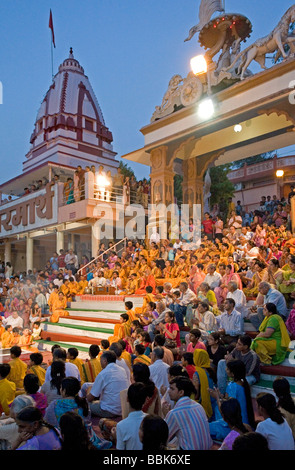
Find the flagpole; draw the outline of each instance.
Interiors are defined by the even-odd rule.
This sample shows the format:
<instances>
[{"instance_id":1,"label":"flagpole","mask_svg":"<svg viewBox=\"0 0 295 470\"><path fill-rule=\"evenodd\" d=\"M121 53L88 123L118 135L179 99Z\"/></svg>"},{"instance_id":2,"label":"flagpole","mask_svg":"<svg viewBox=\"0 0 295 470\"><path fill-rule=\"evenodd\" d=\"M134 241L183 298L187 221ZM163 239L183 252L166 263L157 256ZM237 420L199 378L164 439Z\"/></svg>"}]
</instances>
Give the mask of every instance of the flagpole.
<instances>
[{"instance_id":1,"label":"flagpole","mask_svg":"<svg viewBox=\"0 0 295 470\"><path fill-rule=\"evenodd\" d=\"M51 66L52 80L54 75L53 72L53 43L51 39Z\"/></svg>"}]
</instances>

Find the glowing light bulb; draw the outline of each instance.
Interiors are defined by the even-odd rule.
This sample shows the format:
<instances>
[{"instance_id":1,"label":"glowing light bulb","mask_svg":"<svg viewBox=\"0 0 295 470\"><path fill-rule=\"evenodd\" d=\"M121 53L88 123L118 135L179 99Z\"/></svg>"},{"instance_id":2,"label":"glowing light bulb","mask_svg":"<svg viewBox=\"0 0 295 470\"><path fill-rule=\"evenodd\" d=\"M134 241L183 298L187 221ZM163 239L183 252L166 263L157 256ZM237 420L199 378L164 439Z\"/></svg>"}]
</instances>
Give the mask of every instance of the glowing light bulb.
<instances>
[{"instance_id":1,"label":"glowing light bulb","mask_svg":"<svg viewBox=\"0 0 295 470\"><path fill-rule=\"evenodd\" d=\"M204 56L203 55L199 55L194 57L190 60L190 62L191 68L194 74L197 75L202 74L207 72L207 63Z\"/></svg>"}]
</instances>

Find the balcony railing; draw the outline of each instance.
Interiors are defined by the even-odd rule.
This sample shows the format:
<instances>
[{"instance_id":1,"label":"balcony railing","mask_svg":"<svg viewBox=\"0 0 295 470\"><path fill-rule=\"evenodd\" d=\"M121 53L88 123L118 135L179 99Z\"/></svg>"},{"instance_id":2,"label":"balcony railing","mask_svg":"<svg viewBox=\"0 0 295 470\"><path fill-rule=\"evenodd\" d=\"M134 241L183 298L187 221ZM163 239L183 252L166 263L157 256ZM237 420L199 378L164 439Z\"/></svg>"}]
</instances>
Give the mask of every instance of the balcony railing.
<instances>
[{"instance_id":1,"label":"balcony railing","mask_svg":"<svg viewBox=\"0 0 295 470\"><path fill-rule=\"evenodd\" d=\"M146 208L147 208L150 201L150 195L146 194L140 193L134 190L129 190L127 191L124 187L120 188L114 188L108 189L107 187L103 188L95 183L92 183L91 191L87 191L87 184L83 185L77 188L64 186L62 196L61 196L59 205L62 206L73 203L78 202L82 200L89 199L93 199L99 201L118 203L126 205L133 204L139 204Z\"/></svg>"}]
</instances>

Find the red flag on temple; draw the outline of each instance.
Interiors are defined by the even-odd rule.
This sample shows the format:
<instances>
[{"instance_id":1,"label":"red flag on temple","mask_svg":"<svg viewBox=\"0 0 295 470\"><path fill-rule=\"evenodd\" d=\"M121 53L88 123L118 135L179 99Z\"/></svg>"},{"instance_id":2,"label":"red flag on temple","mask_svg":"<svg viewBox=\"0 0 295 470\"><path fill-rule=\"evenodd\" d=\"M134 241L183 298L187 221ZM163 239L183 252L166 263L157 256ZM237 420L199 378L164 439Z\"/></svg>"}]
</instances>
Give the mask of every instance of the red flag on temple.
<instances>
[{"instance_id":1,"label":"red flag on temple","mask_svg":"<svg viewBox=\"0 0 295 470\"><path fill-rule=\"evenodd\" d=\"M51 28L52 36L52 42L54 46L55 47L56 47L55 45L55 41L54 30L53 25L52 12L50 8L49 26L50 30Z\"/></svg>"}]
</instances>

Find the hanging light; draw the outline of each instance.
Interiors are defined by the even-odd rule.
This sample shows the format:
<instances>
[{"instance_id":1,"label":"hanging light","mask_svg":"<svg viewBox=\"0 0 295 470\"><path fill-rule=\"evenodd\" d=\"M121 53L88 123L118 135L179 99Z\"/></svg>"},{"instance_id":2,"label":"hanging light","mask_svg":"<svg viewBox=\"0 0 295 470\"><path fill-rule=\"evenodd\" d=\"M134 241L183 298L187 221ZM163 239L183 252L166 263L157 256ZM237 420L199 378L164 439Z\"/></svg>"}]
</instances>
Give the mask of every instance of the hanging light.
<instances>
[{"instance_id":1,"label":"hanging light","mask_svg":"<svg viewBox=\"0 0 295 470\"><path fill-rule=\"evenodd\" d=\"M208 119L212 117L214 113L214 105L212 100L210 99L206 99L201 102L200 103L198 107L198 114L201 119Z\"/></svg>"},{"instance_id":2,"label":"hanging light","mask_svg":"<svg viewBox=\"0 0 295 470\"><path fill-rule=\"evenodd\" d=\"M236 124L234 127L234 131L237 133L241 132L242 130L242 126L240 124Z\"/></svg>"},{"instance_id":3,"label":"hanging light","mask_svg":"<svg viewBox=\"0 0 295 470\"><path fill-rule=\"evenodd\" d=\"M280 178L284 176L284 170L277 170L276 173L276 177Z\"/></svg>"}]
</instances>

